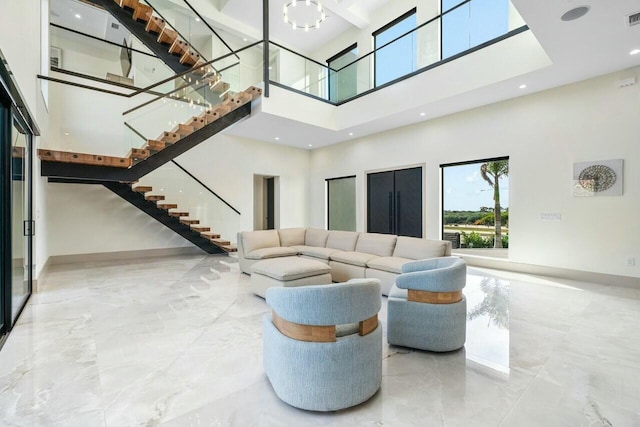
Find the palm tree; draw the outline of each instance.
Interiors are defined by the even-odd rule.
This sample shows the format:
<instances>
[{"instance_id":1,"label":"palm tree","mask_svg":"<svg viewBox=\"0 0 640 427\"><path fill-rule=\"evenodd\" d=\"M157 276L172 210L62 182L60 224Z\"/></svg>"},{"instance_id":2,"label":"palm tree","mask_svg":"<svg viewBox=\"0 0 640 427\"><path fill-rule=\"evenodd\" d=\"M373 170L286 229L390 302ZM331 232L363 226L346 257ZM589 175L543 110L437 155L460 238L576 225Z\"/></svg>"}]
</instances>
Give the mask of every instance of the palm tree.
<instances>
[{"instance_id":1,"label":"palm tree","mask_svg":"<svg viewBox=\"0 0 640 427\"><path fill-rule=\"evenodd\" d=\"M499 161L488 162L482 164L480 170L482 178L493 188L494 192L493 198L494 202L494 225L495 231L494 248L502 248L501 221L501 212L499 186L499 179L508 175L509 171L509 165L508 160L501 160Z\"/></svg>"}]
</instances>

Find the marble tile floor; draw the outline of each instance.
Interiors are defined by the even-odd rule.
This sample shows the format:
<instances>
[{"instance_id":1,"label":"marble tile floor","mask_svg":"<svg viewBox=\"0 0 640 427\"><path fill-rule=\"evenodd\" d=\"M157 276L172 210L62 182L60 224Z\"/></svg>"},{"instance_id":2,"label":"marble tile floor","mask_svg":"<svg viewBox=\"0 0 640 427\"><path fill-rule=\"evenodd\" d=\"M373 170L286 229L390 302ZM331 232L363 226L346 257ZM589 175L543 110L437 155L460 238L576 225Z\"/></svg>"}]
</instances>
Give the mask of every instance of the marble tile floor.
<instances>
[{"instance_id":1,"label":"marble tile floor","mask_svg":"<svg viewBox=\"0 0 640 427\"><path fill-rule=\"evenodd\" d=\"M428 426L640 426L640 290L470 268L465 293L468 299L467 342L463 350L445 354L433 354L384 344L383 378L381 390L365 404L335 413L314 413L295 409L278 400L263 372L261 356L261 316L269 310L264 301L248 292L249 276L240 274L233 258L213 256L168 257L53 266L41 292L33 295L0 354L0 426L111 426ZM381 323L386 326L386 297L382 300Z\"/></svg>"}]
</instances>

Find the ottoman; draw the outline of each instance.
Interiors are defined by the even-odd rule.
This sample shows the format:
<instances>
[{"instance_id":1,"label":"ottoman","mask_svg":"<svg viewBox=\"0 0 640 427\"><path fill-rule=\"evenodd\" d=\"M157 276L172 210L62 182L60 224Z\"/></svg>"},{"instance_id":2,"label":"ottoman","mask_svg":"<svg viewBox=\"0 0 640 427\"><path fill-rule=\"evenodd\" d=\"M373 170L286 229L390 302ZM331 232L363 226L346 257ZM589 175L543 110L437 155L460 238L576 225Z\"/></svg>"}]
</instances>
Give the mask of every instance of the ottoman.
<instances>
[{"instance_id":1,"label":"ottoman","mask_svg":"<svg viewBox=\"0 0 640 427\"><path fill-rule=\"evenodd\" d=\"M330 273L331 269L328 265L322 262L298 257L282 257L259 261L252 266L252 273L250 281L250 288L253 293L265 299L266 290L271 287L291 287L313 285L332 284L332 279Z\"/></svg>"}]
</instances>

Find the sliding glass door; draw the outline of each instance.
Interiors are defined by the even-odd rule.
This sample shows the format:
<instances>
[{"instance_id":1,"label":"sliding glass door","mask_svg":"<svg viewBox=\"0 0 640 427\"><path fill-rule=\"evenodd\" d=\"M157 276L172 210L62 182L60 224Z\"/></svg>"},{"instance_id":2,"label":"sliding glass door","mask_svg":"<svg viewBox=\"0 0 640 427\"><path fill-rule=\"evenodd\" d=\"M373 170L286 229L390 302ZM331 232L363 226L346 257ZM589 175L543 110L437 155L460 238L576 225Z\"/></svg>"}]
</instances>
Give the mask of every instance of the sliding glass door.
<instances>
[{"instance_id":1,"label":"sliding glass door","mask_svg":"<svg viewBox=\"0 0 640 427\"><path fill-rule=\"evenodd\" d=\"M32 247L33 226L32 215L32 196L33 136L39 134L37 126L33 120L8 67L6 60L0 51L0 231L0 346L24 307L32 291L32 272L33 268Z\"/></svg>"},{"instance_id":2,"label":"sliding glass door","mask_svg":"<svg viewBox=\"0 0 640 427\"><path fill-rule=\"evenodd\" d=\"M15 117L12 122L11 143L11 237L12 244L11 257L11 315L12 323L16 321L19 313L31 292L31 238L30 234L31 216L30 196L31 188L30 154L31 142L31 136L19 122Z\"/></svg>"}]
</instances>

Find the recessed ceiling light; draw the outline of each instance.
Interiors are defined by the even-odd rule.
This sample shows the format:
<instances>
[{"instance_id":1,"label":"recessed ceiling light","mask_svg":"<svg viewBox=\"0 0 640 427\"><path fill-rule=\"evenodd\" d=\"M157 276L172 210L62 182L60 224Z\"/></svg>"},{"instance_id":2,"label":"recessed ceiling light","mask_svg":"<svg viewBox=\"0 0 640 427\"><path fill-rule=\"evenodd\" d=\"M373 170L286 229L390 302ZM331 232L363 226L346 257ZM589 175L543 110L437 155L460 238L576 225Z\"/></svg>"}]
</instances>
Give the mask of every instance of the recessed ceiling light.
<instances>
[{"instance_id":1,"label":"recessed ceiling light","mask_svg":"<svg viewBox=\"0 0 640 427\"><path fill-rule=\"evenodd\" d=\"M196 17L195 20L196 22L200 22L201 21L199 17Z\"/></svg>"},{"instance_id":2,"label":"recessed ceiling light","mask_svg":"<svg viewBox=\"0 0 640 427\"><path fill-rule=\"evenodd\" d=\"M420 115L420 116L424 116L427 114L425 112L421 112Z\"/></svg>"},{"instance_id":3,"label":"recessed ceiling light","mask_svg":"<svg viewBox=\"0 0 640 427\"><path fill-rule=\"evenodd\" d=\"M561 16L561 20L566 22L571 21L578 19L582 17L588 13L590 9L590 6L581 6L574 8L566 12Z\"/></svg>"},{"instance_id":4,"label":"recessed ceiling light","mask_svg":"<svg viewBox=\"0 0 640 427\"><path fill-rule=\"evenodd\" d=\"M526 84L522 84L518 87L521 89L523 89L527 88L527 85Z\"/></svg>"},{"instance_id":5,"label":"recessed ceiling light","mask_svg":"<svg viewBox=\"0 0 640 427\"><path fill-rule=\"evenodd\" d=\"M70 135L69 132L64 132L65 137L66 136L69 136Z\"/></svg>"},{"instance_id":6,"label":"recessed ceiling light","mask_svg":"<svg viewBox=\"0 0 640 427\"><path fill-rule=\"evenodd\" d=\"M276 140L280 140L280 138L278 137L273 138Z\"/></svg>"},{"instance_id":7,"label":"recessed ceiling light","mask_svg":"<svg viewBox=\"0 0 640 427\"><path fill-rule=\"evenodd\" d=\"M313 145L312 144L308 144L309 147L313 147Z\"/></svg>"},{"instance_id":8,"label":"recessed ceiling light","mask_svg":"<svg viewBox=\"0 0 640 427\"><path fill-rule=\"evenodd\" d=\"M349 136L353 136L355 134L353 132L349 132Z\"/></svg>"},{"instance_id":9,"label":"recessed ceiling light","mask_svg":"<svg viewBox=\"0 0 640 427\"><path fill-rule=\"evenodd\" d=\"M270 66L267 68L270 70L272 70L272 67Z\"/></svg>"},{"instance_id":10,"label":"recessed ceiling light","mask_svg":"<svg viewBox=\"0 0 640 427\"><path fill-rule=\"evenodd\" d=\"M247 38L243 38L243 41L246 42L249 40Z\"/></svg>"},{"instance_id":11,"label":"recessed ceiling light","mask_svg":"<svg viewBox=\"0 0 640 427\"><path fill-rule=\"evenodd\" d=\"M81 19L81 15L77 13L75 14L75 18L80 19Z\"/></svg>"},{"instance_id":12,"label":"recessed ceiling light","mask_svg":"<svg viewBox=\"0 0 640 427\"><path fill-rule=\"evenodd\" d=\"M634 49L628 53L631 55L636 55L640 53L640 49Z\"/></svg>"}]
</instances>

